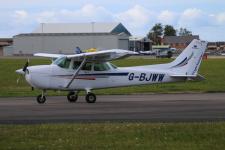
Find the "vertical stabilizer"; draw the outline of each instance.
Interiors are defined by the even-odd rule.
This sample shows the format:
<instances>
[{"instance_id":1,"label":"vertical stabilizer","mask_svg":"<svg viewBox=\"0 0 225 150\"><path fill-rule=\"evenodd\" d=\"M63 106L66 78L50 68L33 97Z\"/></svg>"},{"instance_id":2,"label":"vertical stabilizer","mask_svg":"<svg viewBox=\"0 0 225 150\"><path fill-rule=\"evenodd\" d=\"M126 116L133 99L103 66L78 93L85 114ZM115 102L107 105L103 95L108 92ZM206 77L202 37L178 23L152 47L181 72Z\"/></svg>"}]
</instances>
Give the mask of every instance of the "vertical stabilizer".
<instances>
[{"instance_id":1,"label":"vertical stabilizer","mask_svg":"<svg viewBox=\"0 0 225 150\"><path fill-rule=\"evenodd\" d=\"M197 76L197 73L203 56L207 46L207 42L194 39L185 49L171 64L171 66L170 68L174 75L180 75L193 76Z\"/></svg>"}]
</instances>

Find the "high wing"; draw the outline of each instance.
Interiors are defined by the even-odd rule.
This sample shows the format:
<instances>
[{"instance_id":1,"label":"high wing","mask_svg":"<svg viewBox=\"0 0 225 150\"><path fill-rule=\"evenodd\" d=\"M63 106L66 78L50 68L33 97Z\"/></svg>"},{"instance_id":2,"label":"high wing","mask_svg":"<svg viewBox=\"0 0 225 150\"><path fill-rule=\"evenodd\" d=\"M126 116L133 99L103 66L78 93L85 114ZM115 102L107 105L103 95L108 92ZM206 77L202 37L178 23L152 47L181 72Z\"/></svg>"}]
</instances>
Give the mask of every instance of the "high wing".
<instances>
[{"instance_id":1,"label":"high wing","mask_svg":"<svg viewBox=\"0 0 225 150\"><path fill-rule=\"evenodd\" d=\"M126 58L124 57L129 57L129 56L138 54L138 53L126 50L116 49L112 49L110 50L105 50L94 52L84 53L69 55L54 54L42 53L37 53L33 55L35 56L39 56L43 57L56 58L63 56L69 58L74 59L78 61L82 61L85 57L86 59L86 61L96 61L100 62L109 61L117 59Z\"/></svg>"},{"instance_id":2,"label":"high wing","mask_svg":"<svg viewBox=\"0 0 225 150\"><path fill-rule=\"evenodd\" d=\"M58 58L66 55L60 54L56 54L42 53L35 53L34 56L37 56L51 58Z\"/></svg>"},{"instance_id":3,"label":"high wing","mask_svg":"<svg viewBox=\"0 0 225 150\"><path fill-rule=\"evenodd\" d=\"M79 60L83 60L85 56L87 62L88 61L109 61L117 59L119 59L131 56L131 55L135 55L138 53L126 50L117 49L114 49L110 50L106 50L94 52L86 53L85 53L70 55L65 56L68 58L72 58L79 61Z\"/></svg>"}]
</instances>

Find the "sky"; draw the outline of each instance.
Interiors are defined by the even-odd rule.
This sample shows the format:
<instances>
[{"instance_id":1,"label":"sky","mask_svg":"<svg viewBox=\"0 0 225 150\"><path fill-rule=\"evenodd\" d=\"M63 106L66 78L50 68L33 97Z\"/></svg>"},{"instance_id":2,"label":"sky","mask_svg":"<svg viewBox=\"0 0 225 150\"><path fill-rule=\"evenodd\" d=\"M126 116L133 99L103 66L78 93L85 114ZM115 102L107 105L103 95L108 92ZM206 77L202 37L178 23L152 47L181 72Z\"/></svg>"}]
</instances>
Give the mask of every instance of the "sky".
<instances>
[{"instance_id":1,"label":"sky","mask_svg":"<svg viewBox=\"0 0 225 150\"><path fill-rule=\"evenodd\" d=\"M24 33L29 33L39 26L40 23L74 23L97 22L120 22L135 36L146 36L155 23L161 23L164 25L171 25L178 29L182 27L186 28L196 35L200 35L201 40L214 41L225 41L225 0L65 0L61 1L51 0L0 0L0 37L11 37L17 34Z\"/></svg>"}]
</instances>

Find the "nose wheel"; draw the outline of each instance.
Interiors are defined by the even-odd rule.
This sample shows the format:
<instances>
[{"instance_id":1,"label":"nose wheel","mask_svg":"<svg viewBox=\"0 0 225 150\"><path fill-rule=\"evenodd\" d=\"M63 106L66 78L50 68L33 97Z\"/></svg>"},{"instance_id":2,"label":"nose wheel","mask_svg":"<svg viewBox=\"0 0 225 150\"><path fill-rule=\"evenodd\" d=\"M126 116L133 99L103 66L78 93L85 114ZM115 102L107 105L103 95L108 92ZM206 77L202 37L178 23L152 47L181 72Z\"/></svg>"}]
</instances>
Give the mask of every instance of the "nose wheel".
<instances>
[{"instance_id":1,"label":"nose wheel","mask_svg":"<svg viewBox=\"0 0 225 150\"><path fill-rule=\"evenodd\" d=\"M37 101L40 105L41 104L45 103L46 99L46 97L45 96L41 96L43 95L41 94L37 96Z\"/></svg>"},{"instance_id":2,"label":"nose wheel","mask_svg":"<svg viewBox=\"0 0 225 150\"><path fill-rule=\"evenodd\" d=\"M85 98L87 103L95 103L96 101L96 95L93 93L88 93Z\"/></svg>"},{"instance_id":3,"label":"nose wheel","mask_svg":"<svg viewBox=\"0 0 225 150\"><path fill-rule=\"evenodd\" d=\"M43 93L37 96L37 101L40 105L41 104L45 103L46 99L45 94L45 90L41 92Z\"/></svg>"}]
</instances>

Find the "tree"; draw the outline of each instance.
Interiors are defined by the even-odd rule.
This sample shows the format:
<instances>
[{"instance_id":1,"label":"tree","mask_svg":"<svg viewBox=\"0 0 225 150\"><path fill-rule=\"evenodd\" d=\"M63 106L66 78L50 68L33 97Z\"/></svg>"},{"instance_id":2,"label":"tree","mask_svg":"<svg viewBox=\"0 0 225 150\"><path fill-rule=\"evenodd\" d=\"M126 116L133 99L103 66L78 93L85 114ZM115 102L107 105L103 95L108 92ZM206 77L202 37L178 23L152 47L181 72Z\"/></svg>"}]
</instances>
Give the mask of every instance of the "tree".
<instances>
[{"instance_id":1,"label":"tree","mask_svg":"<svg viewBox=\"0 0 225 150\"><path fill-rule=\"evenodd\" d=\"M166 25L164 28L164 36L176 36L176 31L173 26L169 25Z\"/></svg>"},{"instance_id":2,"label":"tree","mask_svg":"<svg viewBox=\"0 0 225 150\"><path fill-rule=\"evenodd\" d=\"M186 36L193 35L191 34L193 33L185 28L180 28L179 31L179 36Z\"/></svg>"},{"instance_id":3,"label":"tree","mask_svg":"<svg viewBox=\"0 0 225 150\"><path fill-rule=\"evenodd\" d=\"M161 37L163 34L163 28L161 23L158 23L154 25L148 34L148 38L153 41L154 44L160 45L161 43Z\"/></svg>"}]
</instances>

